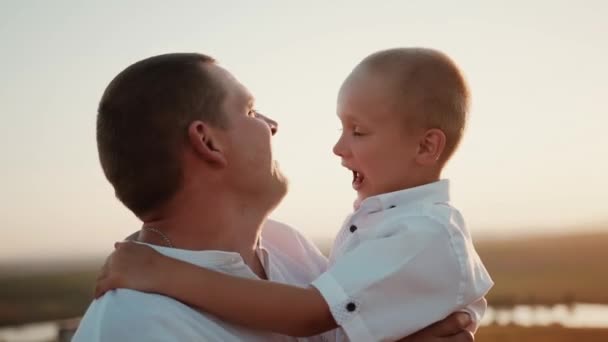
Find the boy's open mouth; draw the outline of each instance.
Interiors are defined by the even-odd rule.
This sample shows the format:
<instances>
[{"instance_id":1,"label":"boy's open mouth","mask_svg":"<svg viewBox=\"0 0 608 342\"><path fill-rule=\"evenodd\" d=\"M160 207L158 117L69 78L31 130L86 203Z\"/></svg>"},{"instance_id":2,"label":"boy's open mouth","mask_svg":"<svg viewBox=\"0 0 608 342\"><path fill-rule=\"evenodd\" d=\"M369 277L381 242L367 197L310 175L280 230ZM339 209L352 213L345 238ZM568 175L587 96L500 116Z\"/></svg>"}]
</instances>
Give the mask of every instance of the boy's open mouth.
<instances>
[{"instance_id":1,"label":"boy's open mouth","mask_svg":"<svg viewBox=\"0 0 608 342\"><path fill-rule=\"evenodd\" d=\"M364 176L361 172L353 170L351 170L353 174L352 186L354 190L358 191L361 188L365 178Z\"/></svg>"}]
</instances>

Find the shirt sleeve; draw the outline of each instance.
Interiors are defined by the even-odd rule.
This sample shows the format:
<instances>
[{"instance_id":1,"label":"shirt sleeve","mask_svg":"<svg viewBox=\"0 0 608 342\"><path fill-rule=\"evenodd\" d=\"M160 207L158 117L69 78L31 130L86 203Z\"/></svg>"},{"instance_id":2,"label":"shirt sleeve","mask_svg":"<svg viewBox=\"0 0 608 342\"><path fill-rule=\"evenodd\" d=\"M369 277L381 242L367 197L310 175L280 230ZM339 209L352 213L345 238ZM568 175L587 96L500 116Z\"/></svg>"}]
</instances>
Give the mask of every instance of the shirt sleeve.
<instances>
[{"instance_id":1,"label":"shirt sleeve","mask_svg":"<svg viewBox=\"0 0 608 342\"><path fill-rule=\"evenodd\" d=\"M397 232L391 235L366 240L337 259L334 265L311 284L321 293L329 306L335 320L351 341L390 341L402 338L446 317L453 312L465 309L466 305L483 297L489 288L488 284L472 284L479 259L468 255L466 238L456 230L429 218L423 217L396 225L403 225L389 230Z\"/></svg>"}]
</instances>

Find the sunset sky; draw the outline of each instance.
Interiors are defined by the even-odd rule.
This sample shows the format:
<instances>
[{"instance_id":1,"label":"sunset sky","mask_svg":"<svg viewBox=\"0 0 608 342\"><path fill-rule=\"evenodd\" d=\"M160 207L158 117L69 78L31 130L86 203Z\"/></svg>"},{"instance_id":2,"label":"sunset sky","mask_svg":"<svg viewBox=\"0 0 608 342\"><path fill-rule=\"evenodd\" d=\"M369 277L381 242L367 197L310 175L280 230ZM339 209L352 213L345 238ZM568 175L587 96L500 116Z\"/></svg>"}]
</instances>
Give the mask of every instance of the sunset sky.
<instances>
[{"instance_id":1,"label":"sunset sky","mask_svg":"<svg viewBox=\"0 0 608 342\"><path fill-rule=\"evenodd\" d=\"M340 125L335 112L336 94L343 79L362 58L379 49L404 46L434 47L449 54L463 70L473 94L472 111L464 142L443 175L452 180L454 205L461 209L474 236L508 235L538 232L552 234L579 227L606 227L608 231L608 206L605 198L608 187L608 109L608 1L367 1L309 1L301 2L265 1L0 1L0 91L2 187L0 214L2 218L0 260L93 255L102 255L112 248L112 243L138 229L139 223L116 199L102 174L97 157L94 128L97 103L106 84L127 65L153 55L170 52L200 52L214 56L257 97L257 109L280 122L280 130L274 141L275 156L291 182L290 194L272 216L294 226L315 239L332 238L352 204L351 175L331 152Z\"/></svg>"}]
</instances>

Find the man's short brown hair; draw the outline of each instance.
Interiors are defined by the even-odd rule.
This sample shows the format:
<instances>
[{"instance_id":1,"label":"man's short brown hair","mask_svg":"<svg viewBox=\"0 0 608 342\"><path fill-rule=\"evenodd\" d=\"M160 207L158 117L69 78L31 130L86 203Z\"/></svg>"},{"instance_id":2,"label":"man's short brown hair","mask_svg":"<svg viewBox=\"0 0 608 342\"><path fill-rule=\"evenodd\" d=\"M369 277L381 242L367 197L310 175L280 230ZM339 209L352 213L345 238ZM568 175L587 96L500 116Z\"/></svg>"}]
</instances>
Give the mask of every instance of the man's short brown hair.
<instances>
[{"instance_id":1,"label":"man's short brown hair","mask_svg":"<svg viewBox=\"0 0 608 342\"><path fill-rule=\"evenodd\" d=\"M377 52L365 58L359 65L373 72L380 72L395 91L396 103L402 111L408 114L408 118L413 120L425 128L440 128L447 137L446 145L442 159L447 160L453 154L461 139L465 127L469 105L469 91L465 80L456 64L445 54L436 50L425 48L396 48Z\"/></svg>"},{"instance_id":2,"label":"man's short brown hair","mask_svg":"<svg viewBox=\"0 0 608 342\"><path fill-rule=\"evenodd\" d=\"M158 208L173 196L181 184L183 175L179 150L186 141L188 125L195 120L201 120L220 127L225 125L221 107L224 91L220 83L208 72L206 65L216 63L212 57L195 53L174 53L147 58L128 67L116 76L107 87L100 101L97 118L97 142L100 161L105 175L114 188L117 198L138 216Z\"/></svg>"}]
</instances>

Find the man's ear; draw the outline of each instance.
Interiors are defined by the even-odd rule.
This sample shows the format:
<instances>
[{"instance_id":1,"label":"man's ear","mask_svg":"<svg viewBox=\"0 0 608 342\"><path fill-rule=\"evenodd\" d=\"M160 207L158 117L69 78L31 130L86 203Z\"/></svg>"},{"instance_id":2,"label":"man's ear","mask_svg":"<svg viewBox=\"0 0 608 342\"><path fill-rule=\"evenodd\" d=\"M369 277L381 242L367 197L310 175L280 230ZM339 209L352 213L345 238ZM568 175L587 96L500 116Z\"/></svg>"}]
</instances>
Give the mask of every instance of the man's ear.
<instances>
[{"instance_id":1,"label":"man's ear","mask_svg":"<svg viewBox=\"0 0 608 342\"><path fill-rule=\"evenodd\" d=\"M416 159L420 165L432 165L438 163L445 149L447 139L445 133L439 129L434 128L426 131L420 140L419 145L418 154Z\"/></svg>"},{"instance_id":2,"label":"man's ear","mask_svg":"<svg viewBox=\"0 0 608 342\"><path fill-rule=\"evenodd\" d=\"M188 141L196 154L206 161L217 166L227 166L227 161L218 138L215 130L206 123L199 121L192 121L188 127Z\"/></svg>"}]
</instances>

